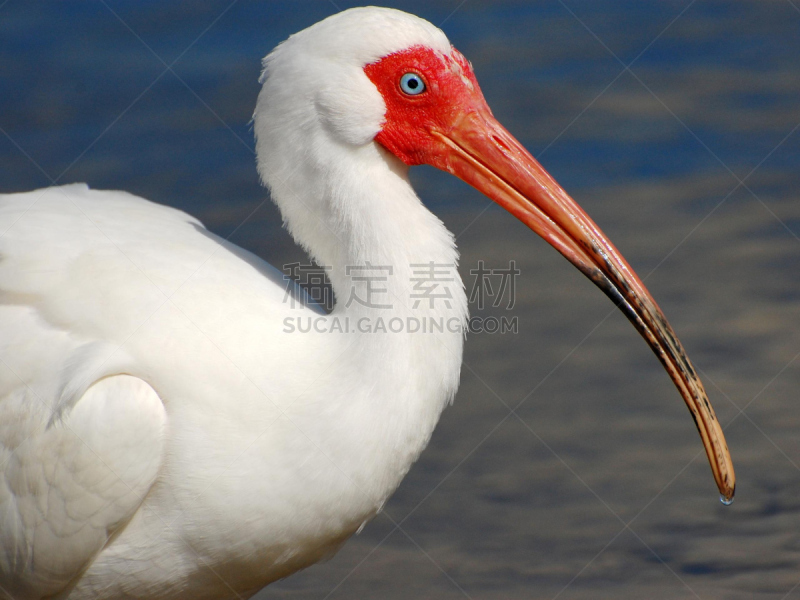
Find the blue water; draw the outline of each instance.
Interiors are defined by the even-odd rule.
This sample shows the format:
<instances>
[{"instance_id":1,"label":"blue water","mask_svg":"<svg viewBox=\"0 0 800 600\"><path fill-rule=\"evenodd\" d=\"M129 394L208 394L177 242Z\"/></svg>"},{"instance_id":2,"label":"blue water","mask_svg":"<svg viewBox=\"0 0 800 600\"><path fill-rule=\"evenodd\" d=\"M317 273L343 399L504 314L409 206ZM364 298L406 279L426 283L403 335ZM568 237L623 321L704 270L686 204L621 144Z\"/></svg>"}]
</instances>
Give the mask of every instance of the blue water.
<instances>
[{"instance_id":1,"label":"blue water","mask_svg":"<svg viewBox=\"0 0 800 600\"><path fill-rule=\"evenodd\" d=\"M555 0L491 2L444 0L388 3L438 23L471 62L494 113L597 220L647 281L702 373L729 440L740 480L736 504L720 506L691 421L665 375L635 333L598 292L528 231L492 207L477 192L429 167L411 173L424 200L459 237L464 275L481 259L500 267L513 257L523 269L514 313L521 321L518 335L470 335L461 390L421 459L381 515L332 560L269 588L261 598L792 598L800 578L800 428L798 353L800 234L800 4L796 2ZM199 215L209 227L277 264L302 259L268 203L252 214L267 196L257 180L250 126L262 56L287 36L336 11L332 1L59 1L8 0L0 8L0 192L20 191L60 182L87 181L92 187L124 189Z\"/></svg>"}]
</instances>

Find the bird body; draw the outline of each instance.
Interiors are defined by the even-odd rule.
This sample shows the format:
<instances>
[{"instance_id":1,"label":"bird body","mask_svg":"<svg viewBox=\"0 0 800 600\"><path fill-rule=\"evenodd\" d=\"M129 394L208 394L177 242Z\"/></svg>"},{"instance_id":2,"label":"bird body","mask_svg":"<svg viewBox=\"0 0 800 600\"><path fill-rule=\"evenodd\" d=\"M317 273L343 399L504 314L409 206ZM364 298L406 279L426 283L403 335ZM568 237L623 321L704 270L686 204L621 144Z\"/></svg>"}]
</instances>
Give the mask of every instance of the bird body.
<instances>
[{"instance_id":1,"label":"bird body","mask_svg":"<svg viewBox=\"0 0 800 600\"><path fill-rule=\"evenodd\" d=\"M213 234L187 214L119 191L97 191L78 184L0 196L0 457L0 592L16 600L113 598L188 599L248 597L267 584L330 555L382 506L426 445L442 410L452 400L458 384L467 312L453 237L412 191L407 166L426 162L465 179L529 225L613 298L657 352L694 415L721 493L733 495L733 471L722 434L691 364L643 284L591 220L492 117L469 65L437 28L416 17L385 8L345 10L289 38L265 59L262 86L254 117L259 172L295 240L328 272L337 302L328 315L269 264ZM420 269L446 269L445 298L413 298Z\"/></svg>"},{"instance_id":2,"label":"bird body","mask_svg":"<svg viewBox=\"0 0 800 600\"><path fill-rule=\"evenodd\" d=\"M96 523L54 524L79 529L97 528L79 547L70 536L63 540L71 556L93 557L122 525L131 520L87 570L72 597L175 597L176 589L194 599L230 594L226 580L245 581L237 591L253 591L332 552L383 504L429 439L438 415L457 387L463 330L420 336L400 333L390 336L318 327L286 334L285 315L295 320L391 318L397 311L369 308L357 303L325 316L296 289L287 290L283 274L253 255L213 235L187 214L121 192L93 191L79 184L2 197L0 225L7 233L0 239L3 325L0 423L13 424L16 442L4 440L7 486L0 491L8 522L21 537L4 535L5 559L23 559L7 569L38 562L37 551L52 551L52 543L37 544L37 532L63 513L38 506L42 498L21 488L47 486L52 499L64 503L64 512L90 494L129 499L113 516ZM123 373L141 386L126 405L111 395L104 400L109 415L79 411L97 382L117 379ZM73 448L81 461L60 460L50 475L40 472L45 446L57 443ZM440 252L408 255L405 261L455 260L451 237L442 234ZM104 451L83 433L91 430L118 444ZM466 301L463 296L443 310L463 320ZM92 484L76 481L76 472L88 469L103 476ZM409 286L408 280L393 276L386 283ZM58 577L40 588L67 583ZM125 474L122 488L114 474ZM443 228L430 217L430 227Z\"/></svg>"}]
</instances>

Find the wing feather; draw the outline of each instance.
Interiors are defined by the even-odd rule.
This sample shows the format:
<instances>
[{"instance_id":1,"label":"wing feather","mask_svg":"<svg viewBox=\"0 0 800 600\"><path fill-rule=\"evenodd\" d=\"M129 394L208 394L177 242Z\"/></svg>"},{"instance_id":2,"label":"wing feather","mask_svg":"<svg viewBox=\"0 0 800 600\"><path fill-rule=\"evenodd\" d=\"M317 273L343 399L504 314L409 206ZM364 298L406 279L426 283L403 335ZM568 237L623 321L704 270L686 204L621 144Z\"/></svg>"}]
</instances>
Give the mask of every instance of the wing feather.
<instances>
[{"instance_id":1,"label":"wing feather","mask_svg":"<svg viewBox=\"0 0 800 600\"><path fill-rule=\"evenodd\" d=\"M0 401L0 455L4 465L0 488L0 574L4 591L16 599L39 598L58 593L83 572L117 530L129 520L140 506L157 477L162 460L167 419L163 404L154 390L144 380L128 375L116 375L101 379L90 386L73 407L48 428L48 407L30 388L21 387Z\"/></svg>"}]
</instances>

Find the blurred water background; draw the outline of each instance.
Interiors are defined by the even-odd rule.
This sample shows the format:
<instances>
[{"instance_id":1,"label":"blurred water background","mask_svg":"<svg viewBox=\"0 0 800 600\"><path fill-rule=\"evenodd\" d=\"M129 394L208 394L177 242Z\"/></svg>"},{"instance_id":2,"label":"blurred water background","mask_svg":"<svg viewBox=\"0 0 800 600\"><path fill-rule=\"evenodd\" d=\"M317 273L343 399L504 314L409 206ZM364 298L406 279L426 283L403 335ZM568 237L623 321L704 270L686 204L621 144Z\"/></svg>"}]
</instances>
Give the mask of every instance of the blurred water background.
<instances>
[{"instance_id":1,"label":"blurred water background","mask_svg":"<svg viewBox=\"0 0 800 600\"><path fill-rule=\"evenodd\" d=\"M512 258L520 270L514 307L487 307L481 314L518 318L518 334L469 335L460 391L424 452L384 511L330 561L275 584L257 596L260 600L299 598L683 598L800 599L800 284L797 273L800 262L800 2L556 0L528 1L430 0L386 2L437 23L472 63L492 110L598 222L648 284L698 366L728 437L738 476L737 500L728 508L721 506L693 423L670 380L634 330L598 290L533 234L468 186L426 166L411 171L421 197L458 236L465 282L481 260L490 268L506 268ZM288 35L354 3L348 1L69 1L5 0L0 8L0 192L10 192L82 180L97 188L124 189L197 215L213 230L278 265L306 259L290 240L256 176L250 119L257 94L260 58Z\"/></svg>"}]
</instances>

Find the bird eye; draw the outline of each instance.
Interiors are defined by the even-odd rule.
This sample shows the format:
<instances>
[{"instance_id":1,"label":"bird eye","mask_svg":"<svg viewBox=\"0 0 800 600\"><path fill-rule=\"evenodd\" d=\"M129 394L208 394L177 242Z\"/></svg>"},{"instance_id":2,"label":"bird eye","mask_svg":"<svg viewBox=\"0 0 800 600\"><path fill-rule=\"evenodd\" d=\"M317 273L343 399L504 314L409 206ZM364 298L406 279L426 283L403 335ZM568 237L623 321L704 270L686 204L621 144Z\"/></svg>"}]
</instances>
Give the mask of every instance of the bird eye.
<instances>
[{"instance_id":1,"label":"bird eye","mask_svg":"<svg viewBox=\"0 0 800 600\"><path fill-rule=\"evenodd\" d=\"M417 95L425 91L426 87L424 82L420 76L415 73L405 73L400 79L400 88L405 94L412 95Z\"/></svg>"}]
</instances>

